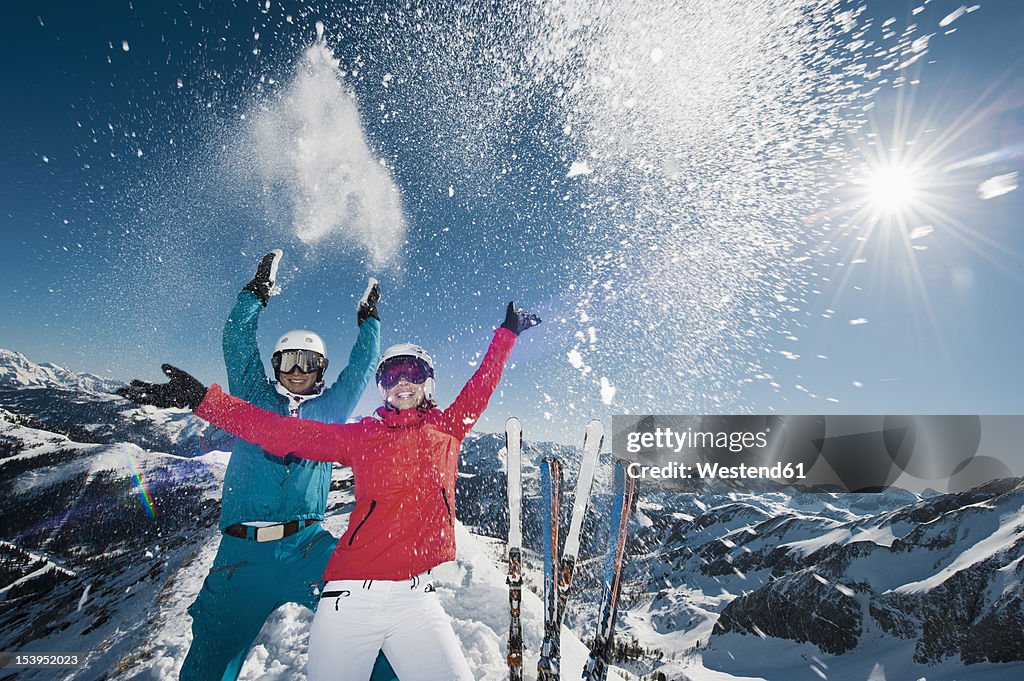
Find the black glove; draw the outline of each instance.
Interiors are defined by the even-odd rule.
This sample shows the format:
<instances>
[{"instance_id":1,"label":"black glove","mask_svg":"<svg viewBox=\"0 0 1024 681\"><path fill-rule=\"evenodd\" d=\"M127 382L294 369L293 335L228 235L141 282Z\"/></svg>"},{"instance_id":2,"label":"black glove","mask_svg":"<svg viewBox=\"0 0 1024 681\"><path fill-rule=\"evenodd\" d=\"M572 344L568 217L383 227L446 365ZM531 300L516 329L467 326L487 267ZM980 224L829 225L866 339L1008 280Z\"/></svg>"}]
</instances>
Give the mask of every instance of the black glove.
<instances>
[{"instance_id":1,"label":"black glove","mask_svg":"<svg viewBox=\"0 0 1024 681\"><path fill-rule=\"evenodd\" d=\"M151 383L138 380L133 380L129 386L117 390L116 394L136 403L144 405L151 405L161 408L179 407L195 410L206 395L208 388L201 383L191 375L169 364L164 364L160 367L170 380L168 383L160 384Z\"/></svg>"},{"instance_id":2,"label":"black glove","mask_svg":"<svg viewBox=\"0 0 1024 681\"><path fill-rule=\"evenodd\" d=\"M370 316L380 321L377 305L381 295L380 283L373 277L369 278L367 287L357 307L357 323L360 324Z\"/></svg>"},{"instance_id":3,"label":"black glove","mask_svg":"<svg viewBox=\"0 0 1024 681\"><path fill-rule=\"evenodd\" d=\"M273 288L275 284L279 262L283 255L283 251L278 248L264 255L259 264L253 279L242 288L245 290L252 291L262 303L266 307Z\"/></svg>"},{"instance_id":4,"label":"black glove","mask_svg":"<svg viewBox=\"0 0 1024 681\"><path fill-rule=\"evenodd\" d=\"M514 301L510 301L507 306L506 315L504 322L500 328L506 328L518 335L527 329L537 325L542 321L537 315L527 312L521 308L515 308Z\"/></svg>"}]
</instances>

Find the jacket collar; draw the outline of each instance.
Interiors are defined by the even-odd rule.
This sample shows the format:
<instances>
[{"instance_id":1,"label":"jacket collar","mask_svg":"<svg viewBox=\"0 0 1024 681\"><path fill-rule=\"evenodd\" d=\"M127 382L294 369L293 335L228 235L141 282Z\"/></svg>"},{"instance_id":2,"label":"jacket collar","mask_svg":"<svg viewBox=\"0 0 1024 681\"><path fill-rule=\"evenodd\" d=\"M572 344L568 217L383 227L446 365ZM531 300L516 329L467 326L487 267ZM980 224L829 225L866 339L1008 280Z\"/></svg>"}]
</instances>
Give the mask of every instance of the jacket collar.
<instances>
[{"instance_id":1,"label":"jacket collar","mask_svg":"<svg viewBox=\"0 0 1024 681\"><path fill-rule=\"evenodd\" d=\"M289 415L294 416L298 415L299 405L320 396L323 389L322 384L318 384L316 393L308 395L298 395L288 390L279 382L274 382L276 391L287 399Z\"/></svg>"},{"instance_id":2,"label":"jacket collar","mask_svg":"<svg viewBox=\"0 0 1024 681\"><path fill-rule=\"evenodd\" d=\"M419 408L400 410L389 409L382 406L377 409L375 413L387 427L394 428L409 428L418 426L424 419L430 410L420 409Z\"/></svg>"}]
</instances>

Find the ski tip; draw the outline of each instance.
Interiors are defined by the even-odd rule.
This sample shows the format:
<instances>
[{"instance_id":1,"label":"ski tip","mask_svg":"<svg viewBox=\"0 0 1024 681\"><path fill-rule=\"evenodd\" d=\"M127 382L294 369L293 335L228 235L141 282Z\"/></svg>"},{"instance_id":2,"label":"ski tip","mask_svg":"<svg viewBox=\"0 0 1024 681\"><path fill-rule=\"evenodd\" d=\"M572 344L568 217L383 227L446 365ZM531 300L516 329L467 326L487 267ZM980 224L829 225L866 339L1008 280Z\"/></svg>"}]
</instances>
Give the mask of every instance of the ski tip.
<instances>
[{"instance_id":1,"label":"ski tip","mask_svg":"<svg viewBox=\"0 0 1024 681\"><path fill-rule=\"evenodd\" d=\"M584 447L587 451L596 452L599 454L604 444L605 432L603 424L600 420L594 419L587 424L584 440Z\"/></svg>"},{"instance_id":2,"label":"ski tip","mask_svg":"<svg viewBox=\"0 0 1024 681\"><path fill-rule=\"evenodd\" d=\"M517 417L513 416L507 419L505 426L506 431L522 431L522 426L520 421Z\"/></svg>"}]
</instances>

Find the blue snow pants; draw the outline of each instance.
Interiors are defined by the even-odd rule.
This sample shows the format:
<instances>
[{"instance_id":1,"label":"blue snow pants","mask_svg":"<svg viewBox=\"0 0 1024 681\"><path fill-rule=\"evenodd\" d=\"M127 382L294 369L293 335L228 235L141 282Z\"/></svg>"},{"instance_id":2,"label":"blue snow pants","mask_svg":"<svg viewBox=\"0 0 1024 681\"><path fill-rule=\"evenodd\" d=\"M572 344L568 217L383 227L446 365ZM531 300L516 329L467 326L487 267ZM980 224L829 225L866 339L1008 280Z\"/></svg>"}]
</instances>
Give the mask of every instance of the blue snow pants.
<instances>
[{"instance_id":1,"label":"blue snow pants","mask_svg":"<svg viewBox=\"0 0 1024 681\"><path fill-rule=\"evenodd\" d=\"M281 540L264 543L223 535L213 566L189 612L193 620L192 628L193 640L179 675L180 681L235 681L252 646L268 616L278 607L289 602L299 603L315 611L318 598L312 586L320 582L328 560L338 540L317 523ZM371 681L398 681L384 655L379 654L371 677Z\"/></svg>"}]
</instances>

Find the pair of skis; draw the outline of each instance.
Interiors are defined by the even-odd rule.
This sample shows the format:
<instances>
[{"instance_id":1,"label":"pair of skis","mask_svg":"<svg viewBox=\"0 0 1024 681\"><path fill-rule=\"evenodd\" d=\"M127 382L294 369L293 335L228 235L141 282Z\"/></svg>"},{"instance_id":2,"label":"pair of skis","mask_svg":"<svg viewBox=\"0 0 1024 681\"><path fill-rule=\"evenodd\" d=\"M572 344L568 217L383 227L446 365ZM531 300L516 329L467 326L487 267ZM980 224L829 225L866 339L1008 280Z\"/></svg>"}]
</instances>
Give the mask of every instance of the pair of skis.
<instances>
[{"instance_id":1,"label":"pair of skis","mask_svg":"<svg viewBox=\"0 0 1024 681\"><path fill-rule=\"evenodd\" d=\"M615 468L614 488L611 521L605 560L601 602L596 636L587 662L584 667L582 678L591 681L602 681L606 679L613 648L614 629L619 599L629 521L636 509L638 490L638 484L636 479L626 474L626 464L617 460Z\"/></svg>"},{"instance_id":2,"label":"pair of skis","mask_svg":"<svg viewBox=\"0 0 1024 681\"><path fill-rule=\"evenodd\" d=\"M603 424L594 419L587 426L580 469L577 480L569 529L560 554L559 544L562 486L560 461L553 457L545 457L541 466L542 519L545 563L544 574L544 599L545 627L538 668L538 681L560 681L560 629L577 562L583 522L589 502L596 465L604 434ZM509 512L508 573L510 616L508 648L508 663L511 681L522 681L523 646L520 615L522 583L522 429L520 421L513 417L506 422ZM595 649L590 656L607 661L611 651L611 631L613 627L624 552L626 526L635 504L635 481L631 480L629 493L631 500L622 505L627 493L621 464L616 465L616 505L613 509L612 532L621 548L614 557L612 568L606 565L606 591L610 568L614 573L615 597L607 599L611 612L606 614L603 606ZM606 662L600 675L583 678L604 679L607 669ZM601 624L609 625L603 635Z\"/></svg>"},{"instance_id":3,"label":"pair of skis","mask_svg":"<svg viewBox=\"0 0 1024 681\"><path fill-rule=\"evenodd\" d=\"M559 677L560 649L560 628L577 560L583 521L589 501L596 464L604 433L602 424L595 419L588 424L585 435L583 455L574 498L573 510L564 548L559 557L559 531L561 508L561 464L556 458L546 456L541 466L542 509L545 556L544 582L545 628L538 670L538 681L557 681ZM509 515L508 556L508 576L510 612L510 624L508 646L508 663L511 681L522 681L523 646L520 615L522 583L522 425L514 416L506 422Z\"/></svg>"}]
</instances>

